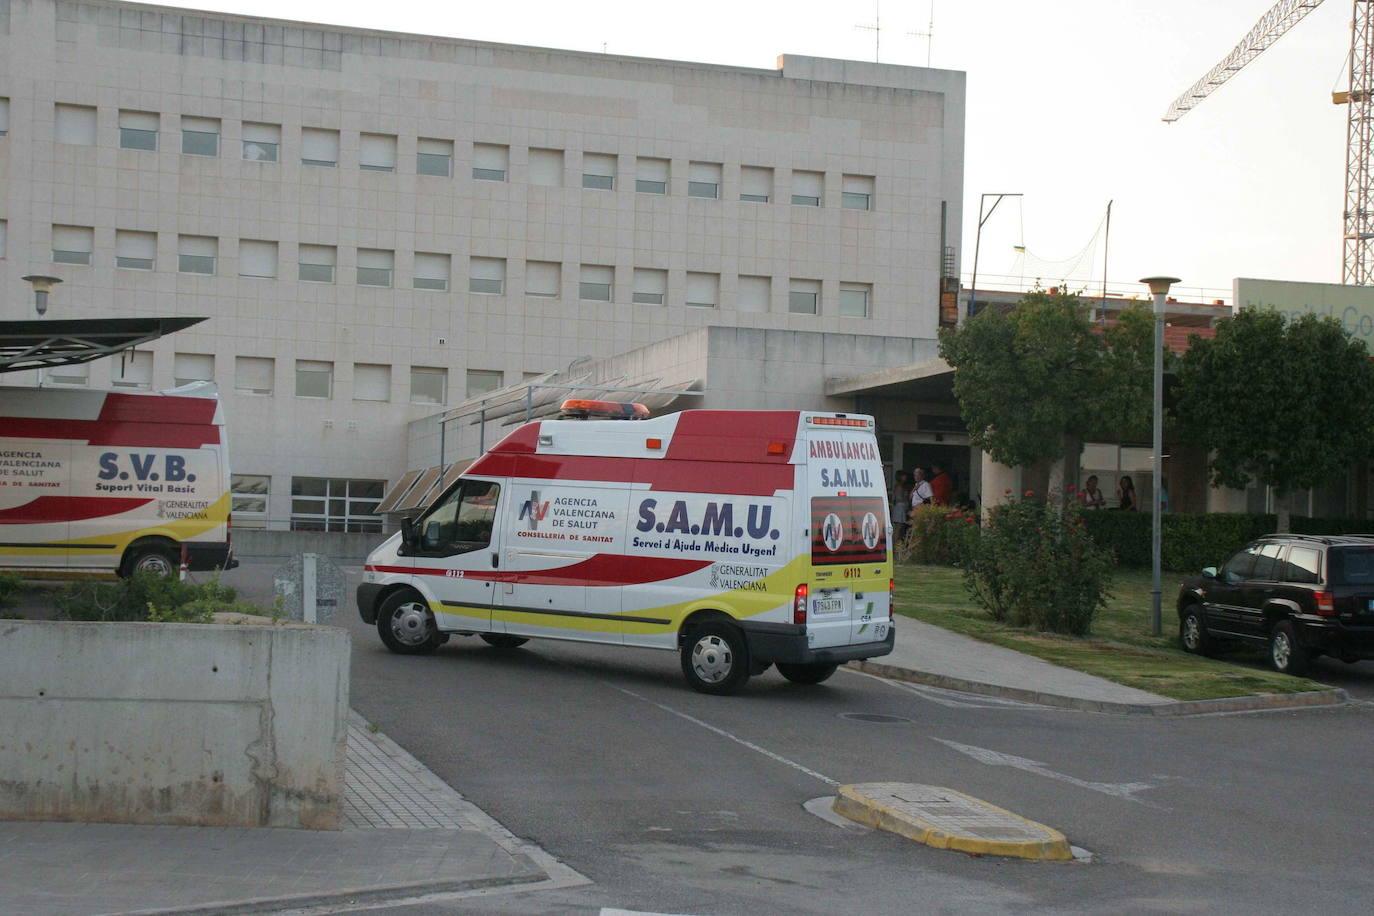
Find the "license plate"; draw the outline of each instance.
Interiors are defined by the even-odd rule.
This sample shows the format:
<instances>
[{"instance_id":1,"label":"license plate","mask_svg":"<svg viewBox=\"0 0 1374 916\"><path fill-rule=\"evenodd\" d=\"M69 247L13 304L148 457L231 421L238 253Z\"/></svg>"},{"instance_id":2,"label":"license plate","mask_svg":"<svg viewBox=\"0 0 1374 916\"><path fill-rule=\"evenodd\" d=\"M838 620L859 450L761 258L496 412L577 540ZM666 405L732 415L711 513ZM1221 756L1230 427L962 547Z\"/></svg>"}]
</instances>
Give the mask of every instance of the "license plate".
<instances>
[{"instance_id":1,"label":"license plate","mask_svg":"<svg viewBox=\"0 0 1374 916\"><path fill-rule=\"evenodd\" d=\"M813 613L819 615L838 613L844 612L844 599L839 597L832 598L817 598L813 603Z\"/></svg>"}]
</instances>

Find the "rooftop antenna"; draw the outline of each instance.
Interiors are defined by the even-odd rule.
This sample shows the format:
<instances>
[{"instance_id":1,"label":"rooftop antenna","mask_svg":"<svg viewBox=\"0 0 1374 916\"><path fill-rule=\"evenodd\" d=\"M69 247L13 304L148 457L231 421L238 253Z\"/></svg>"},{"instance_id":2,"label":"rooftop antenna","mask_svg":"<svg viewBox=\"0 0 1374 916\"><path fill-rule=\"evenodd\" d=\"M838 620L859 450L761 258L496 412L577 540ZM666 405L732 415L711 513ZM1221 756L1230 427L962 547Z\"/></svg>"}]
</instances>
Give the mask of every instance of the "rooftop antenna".
<instances>
[{"instance_id":1,"label":"rooftop antenna","mask_svg":"<svg viewBox=\"0 0 1374 916\"><path fill-rule=\"evenodd\" d=\"M875 63L880 62L880 36L881 32L880 13L880 5L879 0L875 0L875 17L873 25L857 24L856 28L873 31L875 42Z\"/></svg>"},{"instance_id":2,"label":"rooftop antenna","mask_svg":"<svg viewBox=\"0 0 1374 916\"><path fill-rule=\"evenodd\" d=\"M927 40L927 68L931 66L934 25L934 0L931 0L929 12L929 23L926 32L913 32L907 33L913 37L925 37Z\"/></svg>"}]
</instances>

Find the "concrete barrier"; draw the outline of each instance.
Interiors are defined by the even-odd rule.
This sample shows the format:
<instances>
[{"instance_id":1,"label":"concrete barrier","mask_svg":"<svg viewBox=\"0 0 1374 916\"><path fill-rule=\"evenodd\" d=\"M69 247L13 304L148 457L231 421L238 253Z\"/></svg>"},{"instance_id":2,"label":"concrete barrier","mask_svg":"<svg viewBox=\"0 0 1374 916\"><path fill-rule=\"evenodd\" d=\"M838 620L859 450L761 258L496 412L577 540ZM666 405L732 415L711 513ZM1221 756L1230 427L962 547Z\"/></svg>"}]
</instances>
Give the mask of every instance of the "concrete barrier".
<instances>
[{"instance_id":1,"label":"concrete barrier","mask_svg":"<svg viewBox=\"0 0 1374 916\"><path fill-rule=\"evenodd\" d=\"M376 533L315 532L235 528L232 534L233 555L241 560L284 559L306 553L319 553L338 561L355 561L360 564L371 551L385 539L388 535Z\"/></svg>"},{"instance_id":2,"label":"concrete barrier","mask_svg":"<svg viewBox=\"0 0 1374 916\"><path fill-rule=\"evenodd\" d=\"M0 630L0 819L341 829L348 708L349 641L347 632L332 627L68 622L2 620Z\"/></svg>"}]
</instances>

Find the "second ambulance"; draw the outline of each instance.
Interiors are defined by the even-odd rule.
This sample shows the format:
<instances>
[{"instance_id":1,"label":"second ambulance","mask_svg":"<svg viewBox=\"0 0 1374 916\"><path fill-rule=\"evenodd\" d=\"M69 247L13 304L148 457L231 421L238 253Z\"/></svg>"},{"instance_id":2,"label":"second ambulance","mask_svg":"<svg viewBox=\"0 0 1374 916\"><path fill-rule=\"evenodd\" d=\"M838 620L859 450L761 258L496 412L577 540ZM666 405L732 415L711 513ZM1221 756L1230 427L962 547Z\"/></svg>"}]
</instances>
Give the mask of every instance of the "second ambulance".
<instances>
[{"instance_id":1,"label":"second ambulance","mask_svg":"<svg viewBox=\"0 0 1374 916\"><path fill-rule=\"evenodd\" d=\"M690 687L707 694L731 694L773 665L793 683L819 684L846 661L886 655L893 650L891 525L872 417L801 411L690 410L653 419L565 419L526 423L480 458L416 520L410 520L369 556L357 598L362 617L393 652L428 653L454 635L476 635L497 648L513 648L535 637L674 650ZM647 413L638 405L569 401L563 415L640 417Z\"/></svg>"}]
</instances>

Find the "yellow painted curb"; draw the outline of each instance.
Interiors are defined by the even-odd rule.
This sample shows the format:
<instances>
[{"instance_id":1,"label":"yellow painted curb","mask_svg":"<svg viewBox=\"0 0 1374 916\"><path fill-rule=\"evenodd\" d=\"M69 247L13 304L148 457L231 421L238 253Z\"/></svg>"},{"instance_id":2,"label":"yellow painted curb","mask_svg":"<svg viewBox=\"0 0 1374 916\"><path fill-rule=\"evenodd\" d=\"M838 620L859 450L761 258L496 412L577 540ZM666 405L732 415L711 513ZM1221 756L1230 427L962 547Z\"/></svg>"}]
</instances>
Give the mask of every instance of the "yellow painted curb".
<instances>
[{"instance_id":1,"label":"yellow painted curb","mask_svg":"<svg viewBox=\"0 0 1374 916\"><path fill-rule=\"evenodd\" d=\"M864 825L888 831L939 849L951 849L968 853L1058 861L1071 860L1073 856L1070 845L1063 833L983 801L947 788L905 783L867 783L841 786L833 804L834 812ZM955 816L942 819L929 808L960 809L971 812L983 812L994 829L967 823L973 818ZM926 796L909 802L904 796Z\"/></svg>"}]
</instances>

